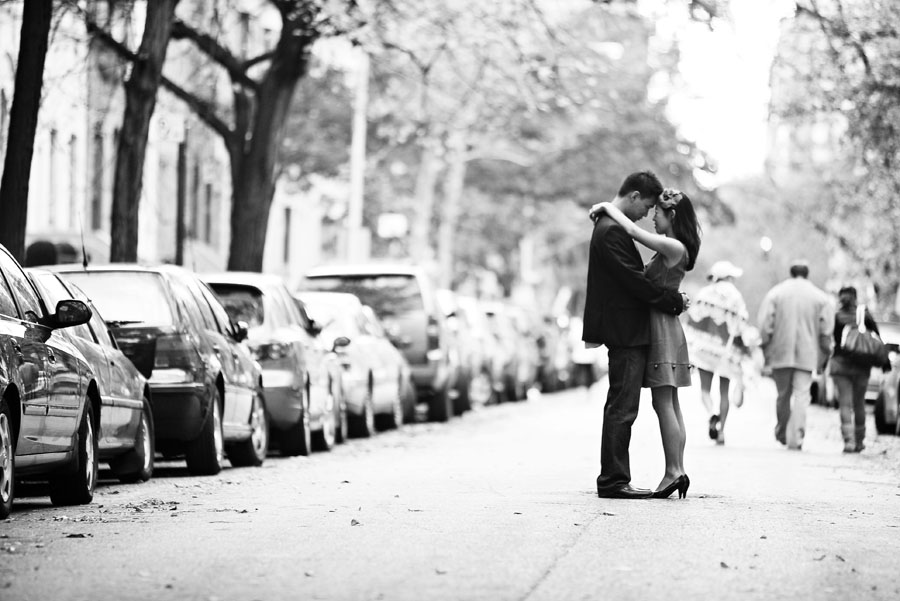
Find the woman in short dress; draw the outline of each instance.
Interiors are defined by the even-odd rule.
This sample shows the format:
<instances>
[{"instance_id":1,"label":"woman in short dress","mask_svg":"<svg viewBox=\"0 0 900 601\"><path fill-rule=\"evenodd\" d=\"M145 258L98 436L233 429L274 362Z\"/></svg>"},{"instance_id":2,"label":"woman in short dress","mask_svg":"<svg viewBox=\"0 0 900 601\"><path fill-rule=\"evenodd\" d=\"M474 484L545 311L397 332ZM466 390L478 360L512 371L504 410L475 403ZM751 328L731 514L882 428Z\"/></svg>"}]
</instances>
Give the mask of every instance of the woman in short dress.
<instances>
[{"instance_id":1,"label":"woman in short dress","mask_svg":"<svg viewBox=\"0 0 900 601\"><path fill-rule=\"evenodd\" d=\"M677 489L680 498L686 496L690 481L685 472L683 460L686 438L686 434L678 397L678 388L692 385L691 367L685 335L679 317L650 309L651 339L642 387L651 389L653 407L658 417L665 459L665 473L654 493L654 498L667 498ZM591 214L604 211L622 226L632 238L656 252L645 268L646 277L667 288L678 290L686 272L694 268L699 249L701 232L693 206L687 195L677 190L665 189L656 207L653 219L657 234L651 233L639 227L610 203L599 203L592 207Z\"/></svg>"}]
</instances>

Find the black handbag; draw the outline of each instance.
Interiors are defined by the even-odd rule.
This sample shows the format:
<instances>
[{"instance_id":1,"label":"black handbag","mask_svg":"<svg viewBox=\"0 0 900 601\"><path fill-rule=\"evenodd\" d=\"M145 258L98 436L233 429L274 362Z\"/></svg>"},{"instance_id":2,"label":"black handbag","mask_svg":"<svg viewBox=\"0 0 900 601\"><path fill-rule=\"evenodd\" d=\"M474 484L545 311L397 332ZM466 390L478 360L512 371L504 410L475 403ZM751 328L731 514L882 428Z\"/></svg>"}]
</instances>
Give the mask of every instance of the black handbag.
<instances>
[{"instance_id":1,"label":"black handbag","mask_svg":"<svg viewBox=\"0 0 900 601\"><path fill-rule=\"evenodd\" d=\"M866 367L885 366L888 362L888 352L887 348L876 332L867 330L865 324L865 305L859 305L857 309L857 320L856 327L845 326L842 333L841 348L849 360L854 363Z\"/></svg>"}]
</instances>

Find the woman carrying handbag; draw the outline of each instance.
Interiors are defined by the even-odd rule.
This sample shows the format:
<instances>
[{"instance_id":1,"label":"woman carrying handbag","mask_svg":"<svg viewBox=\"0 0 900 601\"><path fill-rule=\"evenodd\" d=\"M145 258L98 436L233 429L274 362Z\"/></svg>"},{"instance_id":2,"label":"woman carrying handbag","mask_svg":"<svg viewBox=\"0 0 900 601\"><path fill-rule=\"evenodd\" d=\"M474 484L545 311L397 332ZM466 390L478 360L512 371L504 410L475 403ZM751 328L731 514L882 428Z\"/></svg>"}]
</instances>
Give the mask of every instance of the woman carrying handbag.
<instances>
[{"instance_id":1,"label":"woman carrying handbag","mask_svg":"<svg viewBox=\"0 0 900 601\"><path fill-rule=\"evenodd\" d=\"M877 324L864 306L857 306L857 292L854 287L846 286L839 290L839 305L835 316L834 337L835 345L829 368L837 393L841 423L841 430L844 443L843 453L857 453L863 450L866 426L865 396L871 365L859 362L845 346L847 338L845 328L858 328L862 320L867 331L879 334ZM886 371L891 370L889 364L879 366Z\"/></svg>"}]
</instances>

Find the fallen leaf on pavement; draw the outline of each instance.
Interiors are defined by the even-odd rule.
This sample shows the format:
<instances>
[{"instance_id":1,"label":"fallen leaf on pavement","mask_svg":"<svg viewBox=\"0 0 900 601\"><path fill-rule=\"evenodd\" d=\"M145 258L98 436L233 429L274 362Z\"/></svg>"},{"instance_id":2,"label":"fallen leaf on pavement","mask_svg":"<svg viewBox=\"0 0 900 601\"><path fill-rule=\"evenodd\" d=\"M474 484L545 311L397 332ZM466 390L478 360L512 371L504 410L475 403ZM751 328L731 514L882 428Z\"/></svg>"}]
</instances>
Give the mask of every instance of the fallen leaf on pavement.
<instances>
[{"instance_id":1,"label":"fallen leaf on pavement","mask_svg":"<svg viewBox=\"0 0 900 601\"><path fill-rule=\"evenodd\" d=\"M720 560L720 567L723 568L728 569L729 567L729 565L724 562L721 562Z\"/></svg>"},{"instance_id":2,"label":"fallen leaf on pavement","mask_svg":"<svg viewBox=\"0 0 900 601\"><path fill-rule=\"evenodd\" d=\"M607 512L605 511L600 515L613 517L617 515L618 514L611 512Z\"/></svg>"},{"instance_id":3,"label":"fallen leaf on pavement","mask_svg":"<svg viewBox=\"0 0 900 601\"><path fill-rule=\"evenodd\" d=\"M89 534L83 533L72 533L67 535L66 534L66 538L84 538L91 537L92 535L88 533Z\"/></svg>"},{"instance_id":4,"label":"fallen leaf on pavement","mask_svg":"<svg viewBox=\"0 0 900 601\"><path fill-rule=\"evenodd\" d=\"M843 557L839 555L835 555L836 558L842 562L844 562L846 561Z\"/></svg>"},{"instance_id":5,"label":"fallen leaf on pavement","mask_svg":"<svg viewBox=\"0 0 900 601\"><path fill-rule=\"evenodd\" d=\"M814 558L814 561L821 561L827 556L824 554L819 557Z\"/></svg>"},{"instance_id":6,"label":"fallen leaf on pavement","mask_svg":"<svg viewBox=\"0 0 900 601\"><path fill-rule=\"evenodd\" d=\"M435 569L436 574L440 575L444 575L448 573L446 572L448 571L438 568Z\"/></svg>"},{"instance_id":7,"label":"fallen leaf on pavement","mask_svg":"<svg viewBox=\"0 0 900 601\"><path fill-rule=\"evenodd\" d=\"M355 519L351 519L351 526L356 526L361 524L360 522Z\"/></svg>"}]
</instances>

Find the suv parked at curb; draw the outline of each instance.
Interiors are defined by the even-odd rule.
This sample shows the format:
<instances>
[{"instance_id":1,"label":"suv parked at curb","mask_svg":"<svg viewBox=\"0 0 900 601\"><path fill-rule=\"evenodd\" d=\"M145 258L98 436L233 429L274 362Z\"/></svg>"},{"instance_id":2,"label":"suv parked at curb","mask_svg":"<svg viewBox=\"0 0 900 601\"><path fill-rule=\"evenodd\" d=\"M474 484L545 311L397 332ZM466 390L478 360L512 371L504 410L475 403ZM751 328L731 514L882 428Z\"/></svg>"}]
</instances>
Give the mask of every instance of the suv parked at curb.
<instances>
[{"instance_id":1,"label":"suv parked at curb","mask_svg":"<svg viewBox=\"0 0 900 601\"><path fill-rule=\"evenodd\" d=\"M322 266L308 272L301 290L339 292L355 294L363 304L371 307L381 321L386 331L408 361L419 401L428 402L429 418L434 421L447 421L456 413L455 400L458 396L456 383L459 376L459 361L454 357L450 347L451 337L447 331L445 318L437 304L434 285L421 268L412 265L372 263Z\"/></svg>"}]
</instances>

